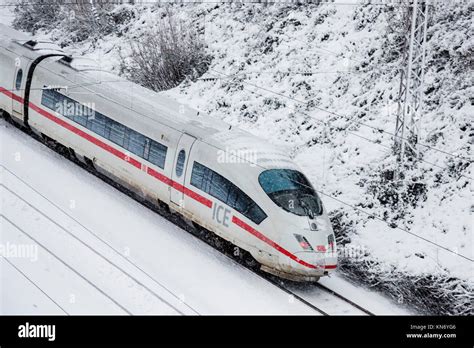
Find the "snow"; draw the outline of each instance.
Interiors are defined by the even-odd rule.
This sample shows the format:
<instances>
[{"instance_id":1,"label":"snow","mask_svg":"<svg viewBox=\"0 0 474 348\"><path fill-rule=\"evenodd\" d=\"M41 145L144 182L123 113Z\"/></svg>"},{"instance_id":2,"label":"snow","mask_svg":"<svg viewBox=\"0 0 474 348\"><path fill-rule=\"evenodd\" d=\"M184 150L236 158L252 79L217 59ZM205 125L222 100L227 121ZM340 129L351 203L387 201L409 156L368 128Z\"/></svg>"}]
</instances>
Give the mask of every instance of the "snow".
<instances>
[{"instance_id":1,"label":"snow","mask_svg":"<svg viewBox=\"0 0 474 348\"><path fill-rule=\"evenodd\" d=\"M375 291L358 286L349 282L337 274L328 278L324 278L320 279L319 283L351 300L363 308L377 315L412 315L417 313L414 310L395 302L391 301L382 294ZM293 287L292 290L296 293L312 303L318 303L321 309L329 313L334 313L338 315L360 315L364 313L355 307L348 306L342 299L336 299L329 293L316 287L302 287L304 288Z\"/></svg>"},{"instance_id":2,"label":"snow","mask_svg":"<svg viewBox=\"0 0 474 348\"><path fill-rule=\"evenodd\" d=\"M7 26L10 26L14 19L13 7L11 6L6 6L1 8L0 17L0 23L1 23ZM14 3L13 1L5 0L0 0L0 5L9 5Z\"/></svg>"}]
</instances>

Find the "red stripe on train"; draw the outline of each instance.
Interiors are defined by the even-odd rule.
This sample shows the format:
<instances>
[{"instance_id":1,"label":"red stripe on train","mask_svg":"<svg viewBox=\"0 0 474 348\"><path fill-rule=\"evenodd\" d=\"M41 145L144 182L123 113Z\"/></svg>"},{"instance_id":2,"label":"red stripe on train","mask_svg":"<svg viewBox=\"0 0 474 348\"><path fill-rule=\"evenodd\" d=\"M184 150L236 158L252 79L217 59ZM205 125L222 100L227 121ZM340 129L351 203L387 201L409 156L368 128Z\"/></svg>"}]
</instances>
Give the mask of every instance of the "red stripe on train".
<instances>
[{"instance_id":1,"label":"red stripe on train","mask_svg":"<svg viewBox=\"0 0 474 348\"><path fill-rule=\"evenodd\" d=\"M141 168L141 163L123 152L115 148L96 138L74 126L44 110L41 108L30 102L30 108L34 110L43 116L52 121L76 134L117 157L129 163L137 168Z\"/></svg>"},{"instance_id":2,"label":"red stripe on train","mask_svg":"<svg viewBox=\"0 0 474 348\"><path fill-rule=\"evenodd\" d=\"M295 255L285 249L278 244L274 242L258 231L253 228L249 225L234 215L232 218L232 222L245 230L258 238L288 257L300 264L309 268L314 269L319 268L319 266L313 265L306 262L300 259Z\"/></svg>"},{"instance_id":3,"label":"red stripe on train","mask_svg":"<svg viewBox=\"0 0 474 348\"><path fill-rule=\"evenodd\" d=\"M142 169L142 163L139 161L131 157L127 154L115 148L72 125L45 110L31 102L29 104L30 108L46 118L92 143L117 157L129 163L138 169ZM162 182L177 189L198 202L210 208L212 207L212 201L201 195L175 182L171 179L151 168L147 167L146 173L156 178ZM12 92L0 87L0 92L3 93L9 97L23 103L23 98L17 96Z\"/></svg>"},{"instance_id":4,"label":"red stripe on train","mask_svg":"<svg viewBox=\"0 0 474 348\"><path fill-rule=\"evenodd\" d=\"M184 187L184 194L188 196L206 206L210 208L212 208L213 202L205 197L193 191L188 188Z\"/></svg>"},{"instance_id":5,"label":"red stripe on train","mask_svg":"<svg viewBox=\"0 0 474 348\"><path fill-rule=\"evenodd\" d=\"M164 175L149 167L147 169L147 173L152 176L161 181L169 186L171 186L172 182L172 180Z\"/></svg>"},{"instance_id":6,"label":"red stripe on train","mask_svg":"<svg viewBox=\"0 0 474 348\"><path fill-rule=\"evenodd\" d=\"M19 96L16 95L10 91L2 87L0 87L0 92L4 93L6 95L12 99L13 99L21 103L24 103L24 99Z\"/></svg>"}]
</instances>

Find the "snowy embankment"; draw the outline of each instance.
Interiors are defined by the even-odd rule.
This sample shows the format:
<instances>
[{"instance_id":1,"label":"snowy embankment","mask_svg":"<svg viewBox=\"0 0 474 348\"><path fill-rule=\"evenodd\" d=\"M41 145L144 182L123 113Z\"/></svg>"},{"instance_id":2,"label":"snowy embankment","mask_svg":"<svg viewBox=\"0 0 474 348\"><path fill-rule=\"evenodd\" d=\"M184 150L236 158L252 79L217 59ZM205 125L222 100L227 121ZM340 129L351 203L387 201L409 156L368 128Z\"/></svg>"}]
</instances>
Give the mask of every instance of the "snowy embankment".
<instances>
[{"instance_id":1,"label":"snowy embankment","mask_svg":"<svg viewBox=\"0 0 474 348\"><path fill-rule=\"evenodd\" d=\"M398 187L389 179L396 162L391 152L401 60L402 7L329 4L301 6L293 5L189 5L171 6L175 13L198 27L213 58L209 71L201 79L185 82L166 94L278 144L286 146L320 192L331 214L340 245L346 246L341 254L340 272L350 278L386 292L397 300L427 313L448 314L473 314L474 281L472 227L472 155L470 151L472 107L472 74L467 73L472 63L474 41L470 34L472 3L433 6L428 36L425 110L421 129L420 150L423 161L407 170L405 185ZM76 42L77 35L66 30L69 20L61 20L56 30L39 33L66 46L68 50L96 59L107 69L120 73L121 57L128 57L131 41L136 40L156 26L166 13L165 8L152 6L118 6L114 12L122 21L106 37Z\"/></svg>"}]
</instances>

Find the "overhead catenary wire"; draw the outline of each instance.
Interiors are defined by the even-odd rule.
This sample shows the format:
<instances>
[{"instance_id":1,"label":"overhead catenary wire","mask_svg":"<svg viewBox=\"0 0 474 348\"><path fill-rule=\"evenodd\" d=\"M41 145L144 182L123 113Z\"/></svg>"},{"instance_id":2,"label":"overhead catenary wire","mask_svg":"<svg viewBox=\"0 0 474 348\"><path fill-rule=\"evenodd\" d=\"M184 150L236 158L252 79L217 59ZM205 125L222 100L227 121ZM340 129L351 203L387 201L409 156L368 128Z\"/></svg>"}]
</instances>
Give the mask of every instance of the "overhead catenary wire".
<instances>
[{"instance_id":1,"label":"overhead catenary wire","mask_svg":"<svg viewBox=\"0 0 474 348\"><path fill-rule=\"evenodd\" d=\"M276 94L282 97L287 98L299 103L307 105L309 103L278 92L270 90L264 87L253 84L247 81L241 81L256 88L259 88L268 92ZM418 145L436 151L440 152L446 155L452 156L467 161L472 162L472 160L455 154L450 153L441 149L436 148L430 145L422 143L418 143ZM372 126L358 120L352 119L351 121L358 124L362 126L371 128L379 132L382 132L388 134L393 137L395 137L395 134L377 127ZM317 106L313 106L317 109L324 112L340 117L347 117L345 116L326 109ZM226 76L226 78L231 78L234 76L217 71L213 69L209 69L217 73ZM324 50L335 55L337 53L335 52L325 49ZM307 72L297 72L294 74L307 74ZM80 2L69 2L72 4L83 4ZM393 6L393 2L385 4L388 5ZM140 2L143 3L156 3L151 1L149 2ZM331 72L317 72L320 73L333 73ZM354 73L352 72L339 72L342 73ZM408 139L402 138L400 139L408 141ZM307 115L309 117L314 119L314 117ZM97 82L98 85L102 82ZM296 40L302 42L302 40ZM340 73L335 71L334 73ZM76 86L80 88L80 85ZM241 73L244 75L246 73ZM70 88L75 88L71 86ZM373 3L369 3L372 5Z\"/></svg>"},{"instance_id":2,"label":"overhead catenary wire","mask_svg":"<svg viewBox=\"0 0 474 348\"><path fill-rule=\"evenodd\" d=\"M170 0L142 1L138 0L134 5L170 5L175 4L182 5L193 4L191 5L206 4L239 5L244 4L266 5L291 4L295 4L295 1L288 1L242 0L230 0L226 1L210 0L184 0L180 1L176 0ZM307 4L319 4L341 6L377 6L400 7L405 8L413 5L409 2L389 0L384 2L380 1L375 2L370 0L349 1L327 0L309 0ZM60 1L56 2L40 1L36 0L28 3L28 5L43 6L68 6L86 5L88 4L79 0L75 1ZM114 1L102 0L100 5L119 5ZM0 7L12 7L17 6L17 4L11 3L6 4L0 4ZM431 2L429 5L432 6Z\"/></svg>"},{"instance_id":3,"label":"overhead catenary wire","mask_svg":"<svg viewBox=\"0 0 474 348\"><path fill-rule=\"evenodd\" d=\"M308 102L300 100L290 96L284 94L280 92L274 91L264 87L255 84L250 82L241 80L241 82L259 89L261 89L273 94L289 99L301 104L308 105ZM427 144L418 143L418 145L422 146L441 153L471 162L473 162L473 160L436 148ZM375 130L379 132L395 136L395 134L391 132L385 130L365 123L353 118L349 120L349 121ZM315 108L326 113L336 116L340 117L347 118L347 116L313 105L311 105ZM211 68L210 70L222 75L230 77L231 75L226 74L222 72L217 71ZM307 116L314 119L314 117L309 115L305 115Z\"/></svg>"},{"instance_id":4,"label":"overhead catenary wire","mask_svg":"<svg viewBox=\"0 0 474 348\"><path fill-rule=\"evenodd\" d=\"M244 71L238 72L227 77L208 77L210 78L202 77L197 80L205 80L209 79L222 80L248 75L259 74L259 75L270 74L295 75L301 75L334 74L354 74L363 73L360 71L341 70L325 71L310 71L312 70L304 71L293 71L287 70L289 71L277 70L269 71L268 69L263 71Z\"/></svg>"},{"instance_id":5,"label":"overhead catenary wire","mask_svg":"<svg viewBox=\"0 0 474 348\"><path fill-rule=\"evenodd\" d=\"M355 132L351 131L346 128L344 131L349 134L358 137L374 144L390 150L393 148L389 146L381 143L376 140L370 139L359 134ZM315 121L321 124L325 127L327 127L330 125L322 120L320 120L315 118L302 111L298 111L298 113ZM446 170L448 168L426 160L422 158L418 158L419 161L426 163L434 167L436 167L442 170ZM469 180L474 180L474 179L464 174L458 174L459 176ZM257 94L263 97L265 96L252 90L251 90L244 87L244 89L254 94Z\"/></svg>"}]
</instances>

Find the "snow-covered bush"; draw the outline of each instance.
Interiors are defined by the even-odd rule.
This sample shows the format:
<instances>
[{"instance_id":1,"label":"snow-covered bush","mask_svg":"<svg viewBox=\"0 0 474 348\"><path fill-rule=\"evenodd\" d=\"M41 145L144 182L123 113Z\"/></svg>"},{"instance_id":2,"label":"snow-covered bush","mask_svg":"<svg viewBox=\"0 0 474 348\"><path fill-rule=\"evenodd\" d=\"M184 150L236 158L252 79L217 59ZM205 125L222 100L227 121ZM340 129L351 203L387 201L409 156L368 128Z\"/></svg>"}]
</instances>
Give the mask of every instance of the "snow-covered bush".
<instances>
[{"instance_id":1,"label":"snow-covered bush","mask_svg":"<svg viewBox=\"0 0 474 348\"><path fill-rule=\"evenodd\" d=\"M210 63L210 56L206 53L204 43L200 38L197 32L186 22L175 17L171 12L167 11L166 15L153 30L146 33L135 41L129 42L131 50L130 56L122 60L121 67L121 72L131 80L155 91L160 91L174 88L187 78L194 80L202 75L207 69Z\"/></svg>"},{"instance_id":2,"label":"snow-covered bush","mask_svg":"<svg viewBox=\"0 0 474 348\"><path fill-rule=\"evenodd\" d=\"M348 258L339 258L339 271L347 277L358 283L364 283L370 287L390 296L396 301L424 314L435 315L473 315L474 288L470 282L455 278L450 276L449 272L444 270L438 274L425 273L417 275L405 273L392 266L387 266L369 255L356 259ZM418 257L425 257L420 253Z\"/></svg>"},{"instance_id":3,"label":"snow-covered bush","mask_svg":"<svg viewBox=\"0 0 474 348\"><path fill-rule=\"evenodd\" d=\"M56 24L60 17L61 9L61 4L65 1L61 0L37 1L39 0L20 0L14 8L15 17L12 24L14 28L34 33L40 29L47 29L51 28Z\"/></svg>"},{"instance_id":4,"label":"snow-covered bush","mask_svg":"<svg viewBox=\"0 0 474 348\"><path fill-rule=\"evenodd\" d=\"M453 277L448 270L444 269L436 274L425 272L418 274L410 274L399 269L393 265L387 264L367 252L354 255L347 253L339 253L338 262L338 271L356 283L361 283L389 296L399 303L409 307L421 313L429 315L474 315L472 304L474 300L474 286L471 282ZM334 229L339 248L351 247L355 250L365 250L360 246L351 244L350 235L356 232L354 228L354 220L345 209L338 209L330 213L331 222ZM415 253L416 257L422 259L427 256L422 253Z\"/></svg>"},{"instance_id":5,"label":"snow-covered bush","mask_svg":"<svg viewBox=\"0 0 474 348\"><path fill-rule=\"evenodd\" d=\"M70 33L70 34L65 41L61 42L62 45L65 45L76 42L81 42L87 39L90 40L96 40L99 38L111 33L115 29L115 24L111 14L114 7L111 3L99 1L91 3L89 0L79 0L71 4L62 7L61 25L64 31Z\"/></svg>"},{"instance_id":6,"label":"snow-covered bush","mask_svg":"<svg viewBox=\"0 0 474 348\"><path fill-rule=\"evenodd\" d=\"M95 1L91 3L89 0L77 0L73 2L67 2L64 0L51 0L47 1L29 0L20 0L15 9L15 18L13 24L15 28L35 33L40 30L50 31L54 28L60 28L62 32L68 33L68 36L62 37L59 43L64 46L77 42L81 42L85 40L95 40L108 34L115 30L116 26L131 16L121 6L120 11L114 11L115 5L106 1Z\"/></svg>"}]
</instances>

